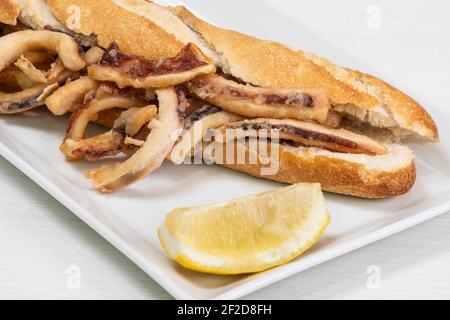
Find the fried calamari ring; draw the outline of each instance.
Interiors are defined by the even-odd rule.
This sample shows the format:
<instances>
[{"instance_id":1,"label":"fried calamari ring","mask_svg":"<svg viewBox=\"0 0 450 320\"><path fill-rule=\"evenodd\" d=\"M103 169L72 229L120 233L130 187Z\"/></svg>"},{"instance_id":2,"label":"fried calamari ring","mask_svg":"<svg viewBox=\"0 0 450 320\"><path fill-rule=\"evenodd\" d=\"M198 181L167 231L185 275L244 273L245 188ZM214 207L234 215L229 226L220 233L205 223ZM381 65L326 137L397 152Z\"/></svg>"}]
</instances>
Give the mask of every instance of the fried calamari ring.
<instances>
[{"instance_id":1,"label":"fried calamari ring","mask_svg":"<svg viewBox=\"0 0 450 320\"><path fill-rule=\"evenodd\" d=\"M152 123L152 129L145 142L141 148L125 162L112 165L107 165L95 170L87 171L86 178L93 180L93 185L96 190L107 193L113 192L143 178L161 166L164 160L169 153L182 132L184 120L184 112L181 111L186 109L186 100L183 93L173 88L156 90L159 102L159 121Z\"/></svg>"},{"instance_id":2,"label":"fried calamari ring","mask_svg":"<svg viewBox=\"0 0 450 320\"><path fill-rule=\"evenodd\" d=\"M12 114L26 111L44 104L44 100L61 84L71 77L75 78L80 76L74 72L82 69L86 65L80 54L79 47L76 41L69 36L61 33L44 30L36 31L26 30L12 33L0 38L0 48L2 48L2 55L0 55L0 71L3 71L15 62L15 66L22 72L16 75L25 74L31 83L22 83L20 86L25 89L15 92L1 95L0 100L0 113L5 114ZM58 58L51 66L50 70L46 72L40 70L35 67L34 62L44 64L48 63L49 55L45 50L58 53ZM17 80L15 84L19 84Z\"/></svg>"},{"instance_id":3,"label":"fried calamari ring","mask_svg":"<svg viewBox=\"0 0 450 320\"><path fill-rule=\"evenodd\" d=\"M0 72L0 91L9 93L16 92L21 90L30 88L38 83L31 80L30 77L14 64L8 67ZM42 50L38 50L34 51L30 51L23 54L23 60L37 68L42 69L51 69L50 73L54 76L56 75L55 69L57 69L54 63L54 55L48 51ZM58 70L62 70L58 66ZM20 58L16 63L21 60Z\"/></svg>"},{"instance_id":4,"label":"fried calamari ring","mask_svg":"<svg viewBox=\"0 0 450 320\"><path fill-rule=\"evenodd\" d=\"M56 56L52 53L48 51L44 50L35 50L33 51L29 51L24 53L23 56L34 65L40 68L49 68L54 61Z\"/></svg>"},{"instance_id":5,"label":"fried calamari ring","mask_svg":"<svg viewBox=\"0 0 450 320\"><path fill-rule=\"evenodd\" d=\"M65 113L74 111L83 101L86 94L98 88L100 84L98 82L87 77L81 77L74 81L69 82L64 86L55 91L55 92L44 101L49 110L55 115L64 115Z\"/></svg>"},{"instance_id":6,"label":"fried calamari ring","mask_svg":"<svg viewBox=\"0 0 450 320\"><path fill-rule=\"evenodd\" d=\"M123 134L115 130L110 130L106 132L86 139L78 140L66 139L61 146L61 150L65 155L67 160L74 161L84 159L91 161L97 161L102 158L116 155L120 153L120 147L122 144L124 139Z\"/></svg>"},{"instance_id":7,"label":"fried calamari ring","mask_svg":"<svg viewBox=\"0 0 450 320\"><path fill-rule=\"evenodd\" d=\"M21 70L14 66L11 66L0 72L0 92L5 93L10 93L20 91L24 89L27 89L35 85Z\"/></svg>"},{"instance_id":8,"label":"fried calamari ring","mask_svg":"<svg viewBox=\"0 0 450 320\"><path fill-rule=\"evenodd\" d=\"M22 54L21 57L16 61L14 65L22 71L32 82L37 83L48 83L55 79L58 75L64 71L64 66L59 59L54 62L51 67L48 71L43 71L35 67L35 65Z\"/></svg>"},{"instance_id":9,"label":"fried calamari ring","mask_svg":"<svg viewBox=\"0 0 450 320\"><path fill-rule=\"evenodd\" d=\"M117 108L113 108L115 109L110 109L102 111L99 113L97 118L93 123L97 124L105 128L112 129L114 126L115 121L118 119L123 111L123 109Z\"/></svg>"},{"instance_id":10,"label":"fried calamari ring","mask_svg":"<svg viewBox=\"0 0 450 320\"><path fill-rule=\"evenodd\" d=\"M243 85L214 74L212 75L201 76L189 82L187 86L190 92L200 98L227 111L252 118L260 117L282 119L288 118L300 120L315 120L319 122L325 122L327 117L330 106L327 96L324 90L318 89L275 89L254 87L247 85Z\"/></svg>"},{"instance_id":11,"label":"fried calamari ring","mask_svg":"<svg viewBox=\"0 0 450 320\"><path fill-rule=\"evenodd\" d=\"M2 94L0 96L0 114L13 114L22 112L44 105L44 100L69 78L75 76L72 71L63 71L51 82L44 84L40 84L30 88L28 88L18 92Z\"/></svg>"},{"instance_id":12,"label":"fried calamari ring","mask_svg":"<svg viewBox=\"0 0 450 320\"><path fill-rule=\"evenodd\" d=\"M99 47L92 47L85 53L84 58L85 61L87 66L88 66L96 64L100 62L103 56L105 51Z\"/></svg>"},{"instance_id":13,"label":"fried calamari ring","mask_svg":"<svg viewBox=\"0 0 450 320\"><path fill-rule=\"evenodd\" d=\"M113 129L101 134L86 139L76 140L70 138L65 140L62 147L68 160L78 160L83 158L89 161L95 161L108 156L113 156L123 152L128 151L128 149L124 150L123 147L127 138L137 135L143 126L156 116L157 112L157 107L152 105L140 108L132 108L123 112L115 122Z\"/></svg>"},{"instance_id":14,"label":"fried calamari ring","mask_svg":"<svg viewBox=\"0 0 450 320\"><path fill-rule=\"evenodd\" d=\"M33 30L26 30L9 34L0 38L0 48L2 48L2 53L0 56L0 72L12 64L19 59L21 55L29 51L40 49L46 49L58 53L59 58L67 69L73 71L78 71L84 68L86 64L80 53L80 48L76 41L71 37L63 33L44 30L35 31Z\"/></svg>"},{"instance_id":15,"label":"fried calamari ring","mask_svg":"<svg viewBox=\"0 0 450 320\"><path fill-rule=\"evenodd\" d=\"M147 60L142 57L136 56L121 52L116 44L112 43L106 51L100 63L89 67L88 71L90 78L100 81L108 81L116 83L120 87L151 88L164 88L177 85L193 79L199 75L214 73L216 70L215 66L207 59L195 45L191 44L186 45L176 57L156 60Z\"/></svg>"},{"instance_id":16,"label":"fried calamari ring","mask_svg":"<svg viewBox=\"0 0 450 320\"><path fill-rule=\"evenodd\" d=\"M141 129L144 125L148 123L157 116L158 110L155 105L150 105L145 107L139 108L135 108L128 110L124 111L115 122L114 129L124 133L129 137L133 137L138 134Z\"/></svg>"},{"instance_id":17,"label":"fried calamari ring","mask_svg":"<svg viewBox=\"0 0 450 320\"><path fill-rule=\"evenodd\" d=\"M180 139L174 147L170 155L170 160L176 164L182 164L187 156L192 156L196 146L202 142L203 138L208 131L208 130L213 129L232 123L242 120L242 117L222 110L220 108L206 105L202 108L191 113L186 119L184 128L184 132Z\"/></svg>"},{"instance_id":18,"label":"fried calamari ring","mask_svg":"<svg viewBox=\"0 0 450 320\"><path fill-rule=\"evenodd\" d=\"M30 77L14 64L0 72L0 92L10 93L19 91L30 88L39 83L38 82L31 80ZM42 69L52 69L48 72L53 77L57 75L56 70L61 71L59 63L57 67L54 63L55 58L53 54L44 50L38 50L34 51L30 51L23 54L23 60L37 68Z\"/></svg>"},{"instance_id":19,"label":"fried calamari ring","mask_svg":"<svg viewBox=\"0 0 450 320\"><path fill-rule=\"evenodd\" d=\"M75 160L79 157L73 155L73 141L79 141L84 139L87 126L91 122L99 122L99 114L103 114L107 111L111 111L119 109L130 109L136 107L141 107L148 104L146 92L134 89L124 89L122 90L111 84L101 84L97 89L89 92L85 95L83 103L72 115L69 122L69 127L65 138L60 148L69 160ZM103 123L105 119L101 119Z\"/></svg>"},{"instance_id":20,"label":"fried calamari ring","mask_svg":"<svg viewBox=\"0 0 450 320\"><path fill-rule=\"evenodd\" d=\"M374 155L383 155L387 153L387 148L382 144L368 137L343 129L330 129L315 123L286 119L282 120L274 119L261 119L246 120L235 123L229 124L220 128L220 134L214 134L215 140L221 143L232 140L240 140L247 137L257 137L264 133L265 137L271 138L276 131L276 138L293 142L304 146L322 148L333 152Z\"/></svg>"},{"instance_id":21,"label":"fried calamari ring","mask_svg":"<svg viewBox=\"0 0 450 320\"><path fill-rule=\"evenodd\" d=\"M120 96L111 96L109 97L103 97L99 99L94 99L88 103L82 106L73 113L69 122L69 127L66 135L66 139L80 140L84 138L87 126L91 122L96 120L99 112L109 109L118 108L129 109L135 107L144 106L143 102L132 97Z\"/></svg>"}]
</instances>

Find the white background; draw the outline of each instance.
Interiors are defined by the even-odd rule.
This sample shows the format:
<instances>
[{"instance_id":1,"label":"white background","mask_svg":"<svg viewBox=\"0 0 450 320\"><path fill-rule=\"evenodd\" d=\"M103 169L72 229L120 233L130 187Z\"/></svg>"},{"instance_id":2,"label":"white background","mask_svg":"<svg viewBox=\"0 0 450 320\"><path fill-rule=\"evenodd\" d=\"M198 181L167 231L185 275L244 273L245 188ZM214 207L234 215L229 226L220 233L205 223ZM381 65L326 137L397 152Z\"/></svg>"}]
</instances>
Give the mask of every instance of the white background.
<instances>
[{"instance_id":1,"label":"white background","mask_svg":"<svg viewBox=\"0 0 450 320\"><path fill-rule=\"evenodd\" d=\"M130 261L25 176L0 157L0 298L14 298L137 299L150 299L171 298L168 294ZM357 0L327 1L270 0L300 19L302 23L341 50L388 76L387 80L418 97L425 97L428 104L441 105L450 101L450 2L443 0L413 1L400 0L366 1ZM304 272L247 296L252 299L322 299L337 298L378 299L419 298L450 299L450 213L416 227ZM374 5L382 12L380 29L368 28L367 21ZM367 270L374 265L381 273L381 287L374 290ZM80 270L81 288L70 289L70 272Z\"/></svg>"}]
</instances>

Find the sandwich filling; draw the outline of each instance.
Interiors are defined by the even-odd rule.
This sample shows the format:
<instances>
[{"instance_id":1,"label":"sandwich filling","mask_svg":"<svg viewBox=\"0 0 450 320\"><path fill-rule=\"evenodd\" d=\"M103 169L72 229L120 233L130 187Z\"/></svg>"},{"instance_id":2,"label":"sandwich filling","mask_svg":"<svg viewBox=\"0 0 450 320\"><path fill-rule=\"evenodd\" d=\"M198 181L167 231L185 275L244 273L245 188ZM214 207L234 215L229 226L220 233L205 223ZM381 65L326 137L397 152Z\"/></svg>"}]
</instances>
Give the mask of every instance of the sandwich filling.
<instances>
[{"instance_id":1,"label":"sandwich filling","mask_svg":"<svg viewBox=\"0 0 450 320\"><path fill-rule=\"evenodd\" d=\"M122 152L129 154L136 151L136 148L128 147L126 141L127 137L139 137L144 131L148 136L148 131L144 126L157 116L157 108L153 105L140 108L131 108L121 113L119 117L115 122L112 129L104 133L88 138L79 140L69 139L65 139L62 150L70 160L78 160L83 158L90 161L97 161L103 158L117 155Z\"/></svg>"},{"instance_id":2,"label":"sandwich filling","mask_svg":"<svg viewBox=\"0 0 450 320\"><path fill-rule=\"evenodd\" d=\"M381 155L386 154L387 150L385 146L365 136L356 134L344 129L330 129L314 123L292 120L262 119L253 119L230 124L221 128L222 134L218 137L224 137L229 140L228 133L233 130L231 139L242 139L248 137L257 137L262 132L270 138L276 135L279 140L287 140L299 145L322 148L334 152L374 155Z\"/></svg>"},{"instance_id":3,"label":"sandwich filling","mask_svg":"<svg viewBox=\"0 0 450 320\"><path fill-rule=\"evenodd\" d=\"M96 120L100 112L114 108L127 109L144 106L151 101L146 101L145 95L141 92L137 90L123 89L119 89L111 85L102 84L98 89L87 94L83 105L78 108L73 114L70 119L66 137L60 148L67 158L74 160L80 158L73 153L75 145L72 141L79 141L84 139L87 126L90 122Z\"/></svg>"},{"instance_id":4,"label":"sandwich filling","mask_svg":"<svg viewBox=\"0 0 450 320\"><path fill-rule=\"evenodd\" d=\"M121 87L131 86L137 88L162 88L171 86L194 79L199 75L211 73L215 72L215 68L194 44L187 44L176 57L156 60L148 60L142 57L128 54L121 51L117 45L113 42L109 47L104 54L99 64L88 67L89 76L94 79L100 81L112 81Z\"/></svg>"},{"instance_id":5,"label":"sandwich filling","mask_svg":"<svg viewBox=\"0 0 450 320\"><path fill-rule=\"evenodd\" d=\"M230 112L249 117L263 117L283 119L284 118L290 118L300 120L314 120L325 123L330 107L325 91L318 89L274 89L255 87L247 85L243 85L218 75L208 75L199 77L188 83L188 88L191 93L201 98Z\"/></svg>"},{"instance_id":6,"label":"sandwich filling","mask_svg":"<svg viewBox=\"0 0 450 320\"><path fill-rule=\"evenodd\" d=\"M169 88L157 90L157 94L159 103L158 118L157 122L150 123L151 127L151 131L141 148L128 159L125 162L112 165L107 165L95 170L89 171L86 176L93 180L94 188L103 192L112 192L122 188L144 177L160 167L164 160L171 151L175 143L181 134L184 123L184 119L180 111L186 108L187 100L183 98L176 92L177 88Z\"/></svg>"},{"instance_id":7,"label":"sandwich filling","mask_svg":"<svg viewBox=\"0 0 450 320\"><path fill-rule=\"evenodd\" d=\"M0 58L0 80L13 78L9 92L0 93L0 113L19 113L45 104L54 115L72 113L66 135L60 149L68 160L84 160L94 161L122 154L127 156L127 160L89 171L86 176L93 181L94 188L102 192L113 192L129 185L158 169L166 158L179 165L188 157L196 156L196 146L201 146L213 136L215 143L241 142L255 138L266 138L287 148L313 148L332 153L367 156L383 156L389 153L388 147L364 135L343 129L342 112L336 112L331 106L325 90L313 88L300 88L284 89L252 86L217 71L214 63L190 42L174 57L151 60L121 51L117 44L111 43L107 49L81 46L74 37L64 33L47 30L33 31L28 30L9 34L0 39L0 48L6 48L6 54ZM90 137L86 134L88 126L92 122L102 123L110 129L106 132Z\"/></svg>"},{"instance_id":8,"label":"sandwich filling","mask_svg":"<svg viewBox=\"0 0 450 320\"><path fill-rule=\"evenodd\" d=\"M10 114L22 112L43 105L45 100L58 86L63 84L70 78L77 78L80 70L84 68L86 64L81 54L79 44L71 37L61 33L42 30L37 31L27 30L23 30L8 34L0 38L0 48L2 48L2 54L0 58L0 72L10 76L12 71L16 76L16 83L12 85L16 88L5 94L0 94L0 113L6 114ZM51 53L57 54L57 59L52 63L48 63L51 58ZM49 71L44 71L39 69L35 66L49 66ZM19 81L24 78L28 81Z\"/></svg>"},{"instance_id":9,"label":"sandwich filling","mask_svg":"<svg viewBox=\"0 0 450 320\"><path fill-rule=\"evenodd\" d=\"M78 77L78 74L70 71L64 71L58 75L55 79L44 84L35 84L31 87L17 92L0 94L0 114L12 114L24 112L35 108L45 104L45 99L55 91L59 86L64 84L69 79Z\"/></svg>"}]
</instances>

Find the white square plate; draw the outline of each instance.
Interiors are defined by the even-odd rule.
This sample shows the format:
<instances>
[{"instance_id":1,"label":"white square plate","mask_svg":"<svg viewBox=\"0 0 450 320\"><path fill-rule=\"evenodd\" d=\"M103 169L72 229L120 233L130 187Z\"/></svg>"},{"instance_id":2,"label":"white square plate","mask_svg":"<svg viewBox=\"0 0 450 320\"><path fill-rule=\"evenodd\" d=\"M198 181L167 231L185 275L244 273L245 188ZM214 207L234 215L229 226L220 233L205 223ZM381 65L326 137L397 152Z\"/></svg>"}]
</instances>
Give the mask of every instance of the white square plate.
<instances>
[{"instance_id":1,"label":"white square plate","mask_svg":"<svg viewBox=\"0 0 450 320\"><path fill-rule=\"evenodd\" d=\"M178 167L167 163L153 175L123 191L112 195L102 195L92 190L90 182L84 179L84 171L96 165L85 163L67 163L58 149L67 126L67 119L53 118L47 111L31 112L21 115L0 117L0 153L105 238L139 266L176 298L185 299L237 298L277 281L429 219L450 209L450 145L448 124L450 119L436 107L432 112L438 120L443 140L438 146L416 147L418 173L417 184L408 195L391 200L373 201L326 194L326 198L332 217L332 221L323 238L303 256L288 264L260 274L228 277L206 275L189 271L177 266L165 257L157 237L157 227L161 225L166 214L175 208L221 202L278 187L276 183L261 180L217 167L197 166ZM342 64L353 67L359 66L355 61L341 54L287 16L261 1L256 0L236 1L198 1L164 1L165 4L183 3L204 18L222 26L236 29L264 38L277 39L291 46L322 54ZM252 14L252 22L245 18L256 9L258 14ZM272 21L269 29L265 21Z\"/></svg>"}]
</instances>

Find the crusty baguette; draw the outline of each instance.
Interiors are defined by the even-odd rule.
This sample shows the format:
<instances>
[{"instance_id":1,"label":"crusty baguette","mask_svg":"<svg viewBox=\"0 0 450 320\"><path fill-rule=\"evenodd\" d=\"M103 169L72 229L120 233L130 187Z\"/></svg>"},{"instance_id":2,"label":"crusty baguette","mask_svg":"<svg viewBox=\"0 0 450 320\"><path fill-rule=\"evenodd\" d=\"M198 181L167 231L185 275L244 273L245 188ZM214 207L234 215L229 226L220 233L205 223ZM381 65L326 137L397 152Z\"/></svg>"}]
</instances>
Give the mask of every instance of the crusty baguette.
<instances>
[{"instance_id":1,"label":"crusty baguette","mask_svg":"<svg viewBox=\"0 0 450 320\"><path fill-rule=\"evenodd\" d=\"M0 1L0 23L2 23L10 25L16 25L17 23L17 19L20 13L21 8L22 8L19 3L18 3L14 0L4 0Z\"/></svg>"},{"instance_id":2,"label":"crusty baguette","mask_svg":"<svg viewBox=\"0 0 450 320\"><path fill-rule=\"evenodd\" d=\"M124 6L117 5L115 1L109 0L49 0L48 4L55 16L69 28L76 32L86 35L97 34L99 45L105 48L109 46L111 42L116 42L122 51L138 55L143 56L149 59L157 59L163 57L171 57L177 55L184 45L182 41L177 40L176 35L167 32L152 20L153 15L157 15L163 20L165 15L173 16L162 8L151 3L144 2L145 6L141 7L141 12L132 12L134 1L124 1ZM79 23L71 24L74 20L73 12L70 8L80 8L80 19ZM131 6L126 9L124 7L127 2Z\"/></svg>"},{"instance_id":3,"label":"crusty baguette","mask_svg":"<svg viewBox=\"0 0 450 320\"><path fill-rule=\"evenodd\" d=\"M100 0L96 1L82 0L49 0L49 6L57 17L63 22L70 18L69 7L75 4L81 8L81 29L76 31L88 35L93 33L98 35L101 45L105 46L115 40L124 51L152 58L172 56L186 43L193 42L205 52L225 72L248 83L259 86L281 88L325 88L333 105L341 112L352 119L369 124L374 127L388 128L393 140L412 142L438 142L439 136L435 123L426 111L413 99L386 83L372 76L338 66L324 59L308 53L294 50L275 42L261 40L233 31L219 28L197 18L184 7L164 7L142 0Z\"/></svg>"},{"instance_id":4,"label":"crusty baguette","mask_svg":"<svg viewBox=\"0 0 450 320\"><path fill-rule=\"evenodd\" d=\"M223 72L243 81L257 86L281 88L317 87L326 89L334 108L347 117L347 123L352 123L362 130L367 126L367 130L376 134L390 132L399 140L437 142L439 138L435 124L426 111L410 97L375 77L337 66L325 59L303 52L294 50L274 42L260 40L240 33L215 27L195 17L183 7L168 8L143 0L47 0L50 10L65 27L87 36L96 35L100 46L106 47L112 42L116 42L123 51L153 59L176 55L185 44L192 42L214 61ZM315 148L293 147L281 145L279 157L279 169L276 174L269 176L261 174L262 163L245 165L233 164L226 167L259 177L287 183L308 182L319 182L326 191L368 198L384 198L400 195L409 191L415 182L416 172L413 153L406 147L390 144L388 155L375 156L335 153ZM44 24L47 18L51 22L54 17L49 17L48 12L41 12L38 5L28 12L27 20L20 21L32 27ZM80 22L73 24L74 5L80 9ZM255 151L247 149L247 153Z\"/></svg>"},{"instance_id":5,"label":"crusty baguette","mask_svg":"<svg viewBox=\"0 0 450 320\"><path fill-rule=\"evenodd\" d=\"M45 27L50 27L52 28L66 31L62 24L53 14L47 4L47 0L0 0L0 22L11 25L16 25L19 21L30 28L37 29L41 29Z\"/></svg>"},{"instance_id":6,"label":"crusty baguette","mask_svg":"<svg viewBox=\"0 0 450 320\"><path fill-rule=\"evenodd\" d=\"M375 77L352 70L343 68L315 55L291 49L276 42L264 41L233 31L221 29L197 18L184 7L178 7L171 10L179 16L192 30L201 35L203 39L221 55L226 64L224 69L229 71L232 75L246 82L263 87L288 88L294 88L298 87L309 88L319 87L326 89L332 105L342 107L344 112L353 114L362 115L359 120L367 121L375 127L402 128L405 132L397 132L399 140L430 141L435 142L439 140L438 132L434 122L425 109L407 95ZM357 111L352 113L352 106L357 106Z\"/></svg>"},{"instance_id":7,"label":"crusty baguette","mask_svg":"<svg viewBox=\"0 0 450 320\"><path fill-rule=\"evenodd\" d=\"M389 154L381 156L373 156L336 153L316 148L294 147L279 144L279 154L272 159L268 156L263 158L255 153L254 149L249 149L248 144L244 146L246 154L246 164L236 164L238 161L230 161L235 163L230 165L224 160L223 166L257 177L285 183L312 182L320 183L324 191L372 199L382 199L402 195L410 191L416 181L416 169L413 155L409 148L399 145L389 145ZM270 167L278 167L274 174L266 175L260 169ZM254 153L253 159L258 159L257 164L249 164L249 153ZM238 144L244 144L244 142L236 142L234 147ZM226 159L225 149L223 159ZM274 160L278 163L270 163Z\"/></svg>"}]
</instances>

